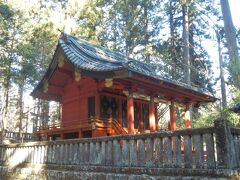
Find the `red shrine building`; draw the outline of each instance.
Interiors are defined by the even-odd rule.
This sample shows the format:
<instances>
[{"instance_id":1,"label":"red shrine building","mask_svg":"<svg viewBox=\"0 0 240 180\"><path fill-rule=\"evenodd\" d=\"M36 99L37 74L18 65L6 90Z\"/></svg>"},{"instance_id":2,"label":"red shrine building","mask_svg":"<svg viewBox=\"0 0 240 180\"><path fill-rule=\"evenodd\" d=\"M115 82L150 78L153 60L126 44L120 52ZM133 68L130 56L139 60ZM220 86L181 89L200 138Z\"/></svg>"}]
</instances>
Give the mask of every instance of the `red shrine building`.
<instances>
[{"instance_id":1,"label":"red shrine building","mask_svg":"<svg viewBox=\"0 0 240 180\"><path fill-rule=\"evenodd\" d=\"M176 113L175 104L181 104L185 106L185 124L186 128L190 127L189 113L188 109L190 105L198 104L202 102L212 102L216 100L213 96L205 93L194 87L163 77L157 73L154 67L127 57L123 55L66 34L62 34L51 63L46 73L32 93L32 97L53 101L59 101L62 105L62 116L59 124L54 124L40 127L36 133L38 140L82 138L96 137L123 134L135 134L140 133L153 132L158 130L158 118L157 107L159 103L168 103L170 106L170 121L169 130L176 130Z\"/></svg>"}]
</instances>

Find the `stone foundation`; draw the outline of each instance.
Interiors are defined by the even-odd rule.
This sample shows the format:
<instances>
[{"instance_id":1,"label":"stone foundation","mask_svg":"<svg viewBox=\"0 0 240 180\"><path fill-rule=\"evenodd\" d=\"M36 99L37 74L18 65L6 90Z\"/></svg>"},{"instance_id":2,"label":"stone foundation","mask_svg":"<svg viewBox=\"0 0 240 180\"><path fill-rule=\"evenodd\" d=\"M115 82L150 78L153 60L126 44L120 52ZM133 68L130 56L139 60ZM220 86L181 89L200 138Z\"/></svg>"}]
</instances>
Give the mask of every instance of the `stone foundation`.
<instances>
[{"instance_id":1,"label":"stone foundation","mask_svg":"<svg viewBox=\"0 0 240 180\"><path fill-rule=\"evenodd\" d=\"M97 180L110 180L114 179L127 180L153 180L157 179L162 180L181 180L196 180L200 179L209 180L225 180L229 179L238 180L240 179L240 170L212 169L213 170L205 169L195 169L157 168L132 168L134 167L129 168L94 166L70 166L44 165L40 165L34 166L29 164L25 164L18 167L9 168L6 166L0 166L0 174L1 180L51 180L88 180L92 179Z\"/></svg>"}]
</instances>

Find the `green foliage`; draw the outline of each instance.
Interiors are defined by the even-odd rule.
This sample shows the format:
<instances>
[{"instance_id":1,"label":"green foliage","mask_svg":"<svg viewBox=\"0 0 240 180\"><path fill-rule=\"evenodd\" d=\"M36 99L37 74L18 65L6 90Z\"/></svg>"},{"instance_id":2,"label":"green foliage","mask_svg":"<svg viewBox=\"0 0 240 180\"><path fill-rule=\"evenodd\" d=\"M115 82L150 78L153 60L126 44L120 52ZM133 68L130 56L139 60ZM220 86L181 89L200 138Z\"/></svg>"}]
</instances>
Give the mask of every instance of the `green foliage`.
<instances>
[{"instance_id":1,"label":"green foliage","mask_svg":"<svg viewBox=\"0 0 240 180\"><path fill-rule=\"evenodd\" d=\"M209 111L206 113L199 113L194 121L194 128L203 127L210 127L214 125L214 122L215 120L220 118L225 119L229 121L235 126L240 126L240 124L239 115L229 110L229 107L225 107L224 109L220 111L215 109L216 110L210 111Z\"/></svg>"},{"instance_id":2,"label":"green foliage","mask_svg":"<svg viewBox=\"0 0 240 180\"><path fill-rule=\"evenodd\" d=\"M14 16L14 12L12 11L8 5L4 4L0 4L0 10L1 18L4 18L2 19L7 20L13 17Z\"/></svg>"},{"instance_id":3,"label":"green foliage","mask_svg":"<svg viewBox=\"0 0 240 180\"><path fill-rule=\"evenodd\" d=\"M18 85L25 86L29 86L33 85L37 78L37 76L35 66L36 63L35 58L36 54L35 53L35 48L30 44L19 44L18 49L19 60L18 62L19 70L18 68L15 72L15 81Z\"/></svg>"},{"instance_id":4,"label":"green foliage","mask_svg":"<svg viewBox=\"0 0 240 180\"><path fill-rule=\"evenodd\" d=\"M185 125L184 114L184 112L185 114L184 109L178 108L176 110L176 125L178 128L179 129L185 129Z\"/></svg>"},{"instance_id":5,"label":"green foliage","mask_svg":"<svg viewBox=\"0 0 240 180\"><path fill-rule=\"evenodd\" d=\"M201 112L201 111L195 114L194 121L193 123L195 128L200 127L207 127L215 125L213 124L216 119L220 118L228 120L235 126L240 126L240 114L235 113L230 110L235 104L240 102L240 90L235 88L231 91L234 95L234 97L231 102L227 106L222 109L218 108L220 107L207 106L203 111L205 112Z\"/></svg>"},{"instance_id":6,"label":"green foliage","mask_svg":"<svg viewBox=\"0 0 240 180\"><path fill-rule=\"evenodd\" d=\"M239 49L240 51L240 29L237 30L237 35L236 35Z\"/></svg>"},{"instance_id":7,"label":"green foliage","mask_svg":"<svg viewBox=\"0 0 240 180\"><path fill-rule=\"evenodd\" d=\"M31 45L32 47L32 51L30 52L31 54L34 58L33 62L35 67L35 74L38 76L35 80L35 84L32 85L36 85L36 80L39 81L46 71L51 61L54 52L58 37L55 31L53 31L53 24L51 23L45 23L32 29L32 35L28 42L30 47Z\"/></svg>"},{"instance_id":8,"label":"green foliage","mask_svg":"<svg viewBox=\"0 0 240 180\"><path fill-rule=\"evenodd\" d=\"M101 8L97 7L98 1L96 0L88 0L84 5L84 6L80 12L79 10L79 15L76 17L78 26L77 27L74 31L73 29L73 34L78 35L76 36L81 36L87 39L88 40L94 41L96 44L98 41L98 36L102 31L103 15L103 11Z\"/></svg>"},{"instance_id":9,"label":"green foliage","mask_svg":"<svg viewBox=\"0 0 240 180\"><path fill-rule=\"evenodd\" d=\"M103 8L108 10L104 17L106 17L105 24L103 27L104 31L100 35L101 42L107 47L121 52L132 57L134 57L143 61L146 60L146 56L153 54L152 48L158 41L157 37L161 29L161 17L158 12L159 8L159 1L155 0L151 1L147 0L136 1L129 0L125 1L118 1L106 2L102 4Z\"/></svg>"},{"instance_id":10,"label":"green foliage","mask_svg":"<svg viewBox=\"0 0 240 180\"><path fill-rule=\"evenodd\" d=\"M239 56L238 58L236 57L235 57L231 59L228 67L229 69L230 75L231 73L230 80L231 82L232 80L232 83L235 87L240 88L240 65L237 64L240 63L239 58L240 60Z\"/></svg>"}]
</instances>

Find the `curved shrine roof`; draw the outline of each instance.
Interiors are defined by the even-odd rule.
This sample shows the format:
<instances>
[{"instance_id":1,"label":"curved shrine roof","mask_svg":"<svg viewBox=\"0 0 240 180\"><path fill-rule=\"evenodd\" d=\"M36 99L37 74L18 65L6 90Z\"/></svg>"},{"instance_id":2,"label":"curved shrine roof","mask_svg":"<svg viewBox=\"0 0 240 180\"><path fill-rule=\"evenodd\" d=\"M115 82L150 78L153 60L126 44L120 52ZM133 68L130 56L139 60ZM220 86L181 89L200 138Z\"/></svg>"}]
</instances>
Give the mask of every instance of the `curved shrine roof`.
<instances>
[{"instance_id":1,"label":"curved shrine roof","mask_svg":"<svg viewBox=\"0 0 240 180\"><path fill-rule=\"evenodd\" d=\"M68 35L64 34L59 41L59 43L70 62L77 68L92 71L111 71L123 69L127 68L126 69L140 73L150 76L155 76L155 70L149 65L145 63L140 62L130 58L120 53L111 51L105 48L90 43L84 40Z\"/></svg>"},{"instance_id":2,"label":"curved shrine roof","mask_svg":"<svg viewBox=\"0 0 240 180\"><path fill-rule=\"evenodd\" d=\"M62 49L69 63L70 63L76 68L83 70L95 72L109 72L121 70L127 70L144 76L153 78L157 80L163 81L173 85L179 86L196 92L202 94L208 95L215 99L215 98L206 91L202 89L171 79L165 75L160 76L152 65L141 62L128 57L120 53L111 51L110 50L97 45L95 45L86 41L64 33L63 32L59 41L59 45ZM35 90L38 89L39 85L43 82L44 78L34 90L32 94L33 95ZM49 73L48 71L44 77ZM50 69L47 70L50 71Z\"/></svg>"},{"instance_id":3,"label":"curved shrine roof","mask_svg":"<svg viewBox=\"0 0 240 180\"><path fill-rule=\"evenodd\" d=\"M84 40L65 34L64 33L62 37L59 41L59 43L63 49L64 52L70 62L77 68L92 71L111 71L123 69L127 69L130 71L134 72L160 80L168 82L177 85L196 91L207 94L210 94L205 89L199 88L168 78L169 77L159 75L153 67L149 64L138 61L128 57L120 53L111 51L107 49L97 45L92 44Z\"/></svg>"}]
</instances>

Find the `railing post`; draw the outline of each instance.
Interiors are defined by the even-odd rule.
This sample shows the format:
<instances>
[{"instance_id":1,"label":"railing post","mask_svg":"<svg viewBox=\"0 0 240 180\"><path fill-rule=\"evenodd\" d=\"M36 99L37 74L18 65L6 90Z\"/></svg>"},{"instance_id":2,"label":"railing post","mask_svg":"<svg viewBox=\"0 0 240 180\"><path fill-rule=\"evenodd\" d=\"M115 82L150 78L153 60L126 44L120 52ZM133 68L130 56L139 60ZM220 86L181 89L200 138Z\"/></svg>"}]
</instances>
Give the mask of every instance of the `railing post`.
<instances>
[{"instance_id":1,"label":"railing post","mask_svg":"<svg viewBox=\"0 0 240 180\"><path fill-rule=\"evenodd\" d=\"M216 136L216 140L217 154L219 165L220 168L230 168L228 169L234 168L235 164L236 164L235 159L235 151L233 147L234 147L232 134L231 133L230 124L228 121L221 119L217 119L214 124Z\"/></svg>"}]
</instances>

